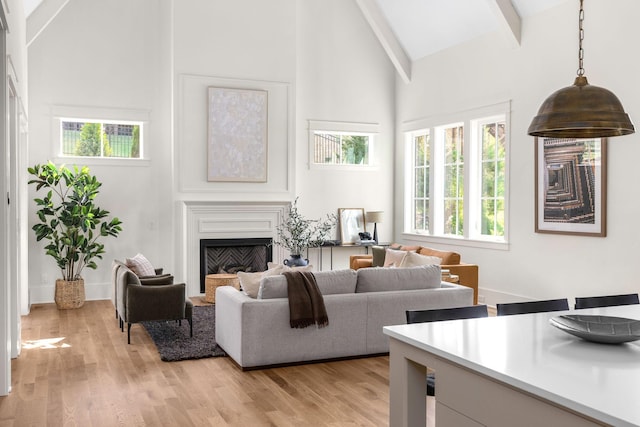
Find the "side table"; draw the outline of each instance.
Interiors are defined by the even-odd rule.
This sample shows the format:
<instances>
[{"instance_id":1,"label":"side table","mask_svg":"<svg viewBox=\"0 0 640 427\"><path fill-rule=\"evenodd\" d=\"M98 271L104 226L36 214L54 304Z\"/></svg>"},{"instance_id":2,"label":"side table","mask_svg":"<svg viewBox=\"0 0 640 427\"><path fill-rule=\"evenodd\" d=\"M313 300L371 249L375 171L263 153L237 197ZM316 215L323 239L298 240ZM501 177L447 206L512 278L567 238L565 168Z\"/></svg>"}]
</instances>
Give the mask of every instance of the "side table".
<instances>
[{"instance_id":1,"label":"side table","mask_svg":"<svg viewBox=\"0 0 640 427\"><path fill-rule=\"evenodd\" d=\"M215 303L215 292L217 287L222 286L232 286L236 288L236 289L240 289L240 284L238 276L235 274L210 274L205 276L205 301L211 303Z\"/></svg>"}]
</instances>

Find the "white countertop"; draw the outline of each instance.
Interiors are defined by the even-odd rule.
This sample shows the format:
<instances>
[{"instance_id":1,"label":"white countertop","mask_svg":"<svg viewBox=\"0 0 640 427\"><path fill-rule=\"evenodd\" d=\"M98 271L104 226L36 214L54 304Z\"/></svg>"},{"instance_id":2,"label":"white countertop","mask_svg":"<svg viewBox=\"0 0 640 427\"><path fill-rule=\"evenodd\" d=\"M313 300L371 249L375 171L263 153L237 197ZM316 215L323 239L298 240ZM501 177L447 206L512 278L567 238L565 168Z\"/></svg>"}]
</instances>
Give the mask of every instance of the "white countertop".
<instances>
[{"instance_id":1,"label":"white countertop","mask_svg":"<svg viewBox=\"0 0 640 427\"><path fill-rule=\"evenodd\" d=\"M636 319L640 320L640 305L633 305L583 310L483 318L384 327L384 333L396 339L493 378L606 423L617 426L640 426L640 341L610 345L589 342L564 332L550 325L548 319L564 314L598 314Z\"/></svg>"}]
</instances>

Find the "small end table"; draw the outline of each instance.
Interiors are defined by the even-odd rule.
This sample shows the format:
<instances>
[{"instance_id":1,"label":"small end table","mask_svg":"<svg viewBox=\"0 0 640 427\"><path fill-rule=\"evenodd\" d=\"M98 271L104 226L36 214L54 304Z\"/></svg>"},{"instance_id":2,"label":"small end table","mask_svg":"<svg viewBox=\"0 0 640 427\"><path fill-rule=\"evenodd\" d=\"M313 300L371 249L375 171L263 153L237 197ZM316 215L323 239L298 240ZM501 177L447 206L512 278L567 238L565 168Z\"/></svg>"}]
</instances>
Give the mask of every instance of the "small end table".
<instances>
[{"instance_id":1,"label":"small end table","mask_svg":"<svg viewBox=\"0 0 640 427\"><path fill-rule=\"evenodd\" d=\"M240 288L239 277L235 274L210 274L205 276L205 301L211 303L215 303L215 292L218 286L232 286L239 290Z\"/></svg>"}]
</instances>

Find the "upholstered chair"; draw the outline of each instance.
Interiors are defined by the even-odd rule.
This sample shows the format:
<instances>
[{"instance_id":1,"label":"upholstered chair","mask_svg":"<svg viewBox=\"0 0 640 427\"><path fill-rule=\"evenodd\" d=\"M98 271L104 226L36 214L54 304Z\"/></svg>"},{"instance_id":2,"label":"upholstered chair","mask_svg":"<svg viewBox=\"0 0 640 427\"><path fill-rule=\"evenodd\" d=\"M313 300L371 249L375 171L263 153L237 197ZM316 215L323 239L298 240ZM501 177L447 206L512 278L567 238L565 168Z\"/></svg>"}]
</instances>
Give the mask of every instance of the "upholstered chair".
<instances>
[{"instance_id":1,"label":"upholstered chair","mask_svg":"<svg viewBox=\"0 0 640 427\"><path fill-rule=\"evenodd\" d=\"M116 283L117 287L117 309L120 319L121 330L127 322L127 340L130 345L130 332L132 324L144 321L171 320L180 321L185 318L190 324L190 335L193 336L193 327L192 322L193 304L186 296L186 287L185 283L173 284L146 284L126 266L121 265L117 271Z\"/></svg>"}]
</instances>

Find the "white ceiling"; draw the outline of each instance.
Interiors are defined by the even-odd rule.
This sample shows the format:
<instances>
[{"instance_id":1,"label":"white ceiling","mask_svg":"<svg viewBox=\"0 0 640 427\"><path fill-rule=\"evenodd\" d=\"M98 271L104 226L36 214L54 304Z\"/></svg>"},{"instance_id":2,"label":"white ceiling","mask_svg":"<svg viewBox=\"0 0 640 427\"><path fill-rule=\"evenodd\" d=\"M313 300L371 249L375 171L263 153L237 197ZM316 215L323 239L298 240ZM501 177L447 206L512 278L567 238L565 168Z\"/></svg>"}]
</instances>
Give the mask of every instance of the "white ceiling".
<instances>
[{"instance_id":1,"label":"white ceiling","mask_svg":"<svg viewBox=\"0 0 640 427\"><path fill-rule=\"evenodd\" d=\"M405 56L407 61L413 61L472 39L487 33L495 31L506 21L508 25L519 25L519 20L570 0L354 0L359 3L365 14L367 8L372 9L366 3L376 5L380 12L383 27L389 28L395 40L383 42L397 44L404 53L399 53L400 63ZM24 0L25 16L30 17L37 8L39 17L30 21L38 21L30 34L38 34L70 0ZM516 12L515 20L510 18L508 8ZM519 28L515 30L515 37L519 37ZM30 36L29 41L35 36Z\"/></svg>"},{"instance_id":2,"label":"white ceiling","mask_svg":"<svg viewBox=\"0 0 640 427\"><path fill-rule=\"evenodd\" d=\"M496 31L500 24L497 16L491 7L490 3L502 3L506 0L375 0L396 38L410 59L416 60L490 32ZM520 19L529 16L558 5L569 0L510 0Z\"/></svg>"}]
</instances>

